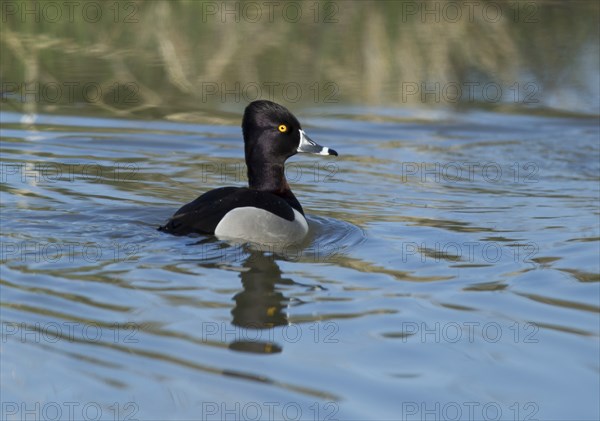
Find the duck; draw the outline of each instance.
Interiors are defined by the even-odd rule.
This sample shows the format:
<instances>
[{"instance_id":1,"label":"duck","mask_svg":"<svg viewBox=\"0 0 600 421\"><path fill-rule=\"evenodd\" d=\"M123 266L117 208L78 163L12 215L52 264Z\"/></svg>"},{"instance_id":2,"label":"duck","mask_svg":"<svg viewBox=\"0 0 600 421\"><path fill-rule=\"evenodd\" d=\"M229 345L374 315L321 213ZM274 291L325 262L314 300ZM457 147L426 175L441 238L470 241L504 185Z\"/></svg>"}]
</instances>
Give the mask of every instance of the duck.
<instances>
[{"instance_id":1,"label":"duck","mask_svg":"<svg viewBox=\"0 0 600 421\"><path fill-rule=\"evenodd\" d=\"M274 243L281 245L301 243L306 237L310 229L302 206L291 190L285 176L285 161L298 153L303 153L330 156L339 156L335 150L319 145L306 134L297 118L284 106L268 100L258 100L250 103L245 109L241 124L244 143L245 160L247 168L248 187L221 187L206 192L193 201L181 207L164 225L159 227L159 231L179 236L195 234L212 235L221 240L240 240L259 244Z\"/></svg>"}]
</instances>

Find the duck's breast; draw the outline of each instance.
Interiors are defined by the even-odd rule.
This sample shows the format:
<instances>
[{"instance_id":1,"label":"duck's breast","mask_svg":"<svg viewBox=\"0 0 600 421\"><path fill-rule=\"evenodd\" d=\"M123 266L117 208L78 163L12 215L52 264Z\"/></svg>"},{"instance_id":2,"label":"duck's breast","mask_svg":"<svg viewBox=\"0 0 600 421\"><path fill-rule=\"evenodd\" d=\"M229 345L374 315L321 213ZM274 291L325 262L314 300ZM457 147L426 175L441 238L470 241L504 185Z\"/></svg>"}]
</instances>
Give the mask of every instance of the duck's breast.
<instances>
[{"instance_id":1,"label":"duck's breast","mask_svg":"<svg viewBox=\"0 0 600 421\"><path fill-rule=\"evenodd\" d=\"M228 212L220 221L215 230L215 235L221 239L242 239L253 242L267 244L275 243L282 244L296 243L302 241L308 233L308 223L301 213L293 208L294 218L292 221L285 219L266 210L249 206L236 208Z\"/></svg>"}]
</instances>

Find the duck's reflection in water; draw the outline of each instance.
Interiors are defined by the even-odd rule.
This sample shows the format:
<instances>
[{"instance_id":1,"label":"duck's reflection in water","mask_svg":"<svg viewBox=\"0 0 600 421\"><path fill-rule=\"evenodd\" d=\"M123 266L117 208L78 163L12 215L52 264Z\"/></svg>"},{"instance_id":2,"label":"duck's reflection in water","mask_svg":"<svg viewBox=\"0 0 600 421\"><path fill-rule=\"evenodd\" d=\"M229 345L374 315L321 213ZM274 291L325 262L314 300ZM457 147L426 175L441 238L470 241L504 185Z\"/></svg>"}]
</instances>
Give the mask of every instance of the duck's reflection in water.
<instances>
[{"instance_id":1,"label":"duck's reflection in water","mask_svg":"<svg viewBox=\"0 0 600 421\"><path fill-rule=\"evenodd\" d=\"M279 285L291 285L296 283L291 279L282 277L282 273L276 262L276 256L271 253L253 250L247 250L249 254L244 263L240 274L243 290L234 296L235 305L231 312L233 317L232 324L243 331L243 334L237 335L236 340L229 344L230 349L240 351L258 353L277 353L282 351L282 347L274 342L272 329L276 326L284 326L288 324L287 314L285 310L290 300L275 288Z\"/></svg>"}]
</instances>

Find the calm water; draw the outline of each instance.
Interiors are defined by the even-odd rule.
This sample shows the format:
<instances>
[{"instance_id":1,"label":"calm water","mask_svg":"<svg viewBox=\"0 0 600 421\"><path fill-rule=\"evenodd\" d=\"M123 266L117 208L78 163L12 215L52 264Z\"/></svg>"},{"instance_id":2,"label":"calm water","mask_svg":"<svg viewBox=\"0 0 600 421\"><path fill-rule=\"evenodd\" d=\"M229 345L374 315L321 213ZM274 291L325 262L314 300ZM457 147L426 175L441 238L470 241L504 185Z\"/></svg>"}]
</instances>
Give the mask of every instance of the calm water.
<instances>
[{"instance_id":1,"label":"calm water","mask_svg":"<svg viewBox=\"0 0 600 421\"><path fill-rule=\"evenodd\" d=\"M245 184L240 122L241 105L232 113L207 113L203 122L90 118L45 114L31 116L6 111L1 114L2 154L2 317L1 368L3 415L8 419L23 419L23 405L44 419L173 419L426 419L599 419L599 358L599 126L597 117L505 114L477 111L458 113L404 109L337 106L294 109L312 138L340 152L339 158L292 157L287 176L311 223L310 240L300 248L273 250L268 246L233 245L207 238L177 238L155 231L178 207L213 187Z\"/></svg>"},{"instance_id":2,"label":"calm water","mask_svg":"<svg viewBox=\"0 0 600 421\"><path fill-rule=\"evenodd\" d=\"M272 14L263 2L212 1L26 2L10 0L0 6L1 265L0 282L0 419L17 420L330 420L600 420L600 158L599 1L377 1L275 2ZM240 124L244 105L256 98L271 99L292 109L312 139L339 152L339 157L296 156L289 161L286 176L308 216L311 232L302 247L275 248L271 245L236 245L202 237L173 237L155 230L178 208L211 188L246 184Z\"/></svg>"}]
</instances>

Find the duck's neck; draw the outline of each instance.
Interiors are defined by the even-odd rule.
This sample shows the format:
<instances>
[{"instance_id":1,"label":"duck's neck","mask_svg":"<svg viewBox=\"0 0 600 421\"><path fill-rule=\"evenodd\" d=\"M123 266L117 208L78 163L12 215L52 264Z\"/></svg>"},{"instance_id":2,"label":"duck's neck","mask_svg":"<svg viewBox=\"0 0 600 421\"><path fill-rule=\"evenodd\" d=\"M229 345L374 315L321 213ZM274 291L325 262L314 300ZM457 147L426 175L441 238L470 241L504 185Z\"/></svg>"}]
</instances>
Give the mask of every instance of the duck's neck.
<instances>
[{"instance_id":1,"label":"duck's neck","mask_svg":"<svg viewBox=\"0 0 600 421\"><path fill-rule=\"evenodd\" d=\"M288 183L285 177L285 171L284 164L270 164L266 163L261 165L248 166L248 173L249 187L252 189L263 191L275 194L281 197L285 200L295 209L304 215L303 209L299 202L292 192Z\"/></svg>"},{"instance_id":2,"label":"duck's neck","mask_svg":"<svg viewBox=\"0 0 600 421\"><path fill-rule=\"evenodd\" d=\"M249 188L258 190L270 192L278 194L282 194L290 190L290 188L285 177L285 168L283 163L263 163L265 164L248 166L248 173Z\"/></svg>"}]
</instances>

